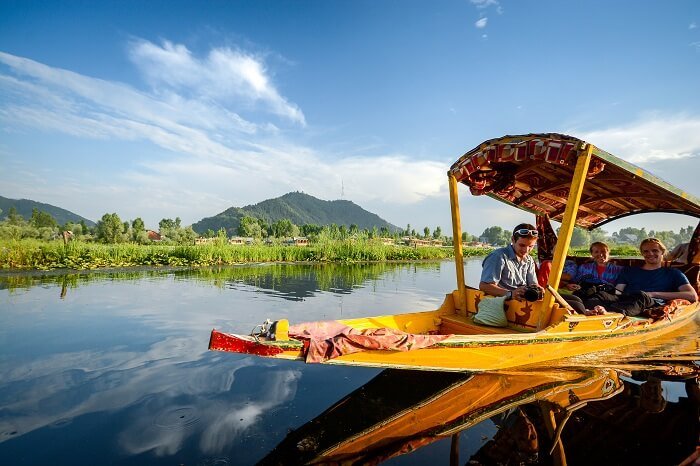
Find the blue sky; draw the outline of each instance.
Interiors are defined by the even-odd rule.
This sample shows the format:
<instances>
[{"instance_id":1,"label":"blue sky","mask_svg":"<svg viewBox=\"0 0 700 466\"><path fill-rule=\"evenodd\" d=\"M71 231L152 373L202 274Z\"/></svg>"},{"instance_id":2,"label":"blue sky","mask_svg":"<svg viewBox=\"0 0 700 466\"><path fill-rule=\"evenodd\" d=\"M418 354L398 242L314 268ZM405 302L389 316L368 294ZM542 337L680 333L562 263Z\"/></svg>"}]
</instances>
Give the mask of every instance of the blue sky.
<instances>
[{"instance_id":1,"label":"blue sky","mask_svg":"<svg viewBox=\"0 0 700 466\"><path fill-rule=\"evenodd\" d=\"M297 189L322 199L349 199L399 226L450 228L446 170L455 159L482 141L509 133L562 132L577 136L638 165L697 196L700 153L700 1L656 1L368 1L101 1L46 2L0 0L0 195L52 203L96 221L106 212L117 212L124 221L141 216L152 229L161 218L179 216L186 225L234 206L245 206ZM474 198L461 189L463 229L476 235L492 224L507 228L531 216L484 198ZM631 217L605 226L610 232L626 225L669 230L696 223L690 217L661 215Z\"/></svg>"}]
</instances>

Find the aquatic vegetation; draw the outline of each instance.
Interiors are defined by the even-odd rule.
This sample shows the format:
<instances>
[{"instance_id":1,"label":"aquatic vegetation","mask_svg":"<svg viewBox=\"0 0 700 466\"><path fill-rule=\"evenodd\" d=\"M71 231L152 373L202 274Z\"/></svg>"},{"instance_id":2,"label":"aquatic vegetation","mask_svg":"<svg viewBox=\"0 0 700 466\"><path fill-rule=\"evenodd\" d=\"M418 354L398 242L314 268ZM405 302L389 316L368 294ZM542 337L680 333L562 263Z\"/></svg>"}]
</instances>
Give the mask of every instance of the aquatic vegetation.
<instances>
[{"instance_id":1,"label":"aquatic vegetation","mask_svg":"<svg viewBox=\"0 0 700 466\"><path fill-rule=\"evenodd\" d=\"M371 241L326 241L307 246L271 245L256 244L252 245L209 244L201 245L169 245L157 244L141 245L133 243L108 244L74 241L64 245L62 241L42 241L33 239L10 240L0 247L0 269L31 269L46 270L63 268L80 270L111 267L158 266L208 266L268 262L361 262L447 259L453 257L453 249L444 247L420 247L416 248L398 245L386 245ZM484 255L484 251L468 250L465 255Z\"/></svg>"},{"instance_id":2,"label":"aquatic vegetation","mask_svg":"<svg viewBox=\"0 0 700 466\"><path fill-rule=\"evenodd\" d=\"M332 240L320 241L307 246L272 244L233 245L212 243L200 245L137 244L133 243L107 244L77 241L72 241L65 245L60 240L48 241L33 239L9 240L0 246L0 269L35 269L39 270L64 269L82 270L112 267L161 266L194 267L269 262L307 262L342 263L436 260L451 259L454 255L453 247L415 247L400 245L387 245L373 240ZM639 255L637 249L631 246L616 246L611 249L611 256L626 257ZM466 257L484 256L490 252L489 248L465 247L462 254ZM587 247L570 250L571 255L584 256L589 255Z\"/></svg>"}]
</instances>

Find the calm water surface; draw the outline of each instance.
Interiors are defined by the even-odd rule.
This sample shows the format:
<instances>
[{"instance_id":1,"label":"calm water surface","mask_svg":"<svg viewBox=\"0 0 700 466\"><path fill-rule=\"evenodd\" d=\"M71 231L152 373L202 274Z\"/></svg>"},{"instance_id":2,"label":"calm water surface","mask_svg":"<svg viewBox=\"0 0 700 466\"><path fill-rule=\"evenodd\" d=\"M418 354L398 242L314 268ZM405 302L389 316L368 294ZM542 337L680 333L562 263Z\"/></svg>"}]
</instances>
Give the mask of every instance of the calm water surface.
<instances>
[{"instance_id":1,"label":"calm water surface","mask_svg":"<svg viewBox=\"0 0 700 466\"><path fill-rule=\"evenodd\" d=\"M286 318L294 322L434 309L455 285L453 262L411 264L333 265L266 265L194 270L0 276L0 465L130 465L207 465L296 464L313 460L342 459L356 463L427 464L466 464L470 459L485 464L514 461L502 452L517 452L519 462L538 464L588 464L598 460L611 464L676 464L691 454L698 442L698 370L700 325L695 321L667 338L630 349L560 361L547 367L493 374L448 374L311 365L207 351L211 328L245 334L266 318ZM467 261L467 282L479 280L480 260ZM546 419L552 416L563 429L549 429Z\"/></svg>"}]
</instances>

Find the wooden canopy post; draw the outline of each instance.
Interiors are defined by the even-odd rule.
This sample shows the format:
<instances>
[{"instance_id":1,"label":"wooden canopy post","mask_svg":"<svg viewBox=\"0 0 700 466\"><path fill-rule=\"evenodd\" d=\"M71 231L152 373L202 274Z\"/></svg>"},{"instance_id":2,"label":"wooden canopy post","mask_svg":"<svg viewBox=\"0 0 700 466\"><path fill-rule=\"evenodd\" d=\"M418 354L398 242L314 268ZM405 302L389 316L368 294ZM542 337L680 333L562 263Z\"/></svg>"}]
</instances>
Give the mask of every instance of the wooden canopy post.
<instances>
[{"instance_id":1,"label":"wooden canopy post","mask_svg":"<svg viewBox=\"0 0 700 466\"><path fill-rule=\"evenodd\" d=\"M461 222L459 209L458 190L458 184L456 178L449 172L448 176L453 234L453 245L454 249L457 284L457 300L456 307L464 313L466 313L465 278L463 256Z\"/></svg>"},{"instance_id":2,"label":"wooden canopy post","mask_svg":"<svg viewBox=\"0 0 700 466\"><path fill-rule=\"evenodd\" d=\"M593 148L593 144L588 144L586 152L579 156L577 160L566 206L554 253L551 271L548 280L548 285L552 287L556 290L559 284L575 224L583 188L586 178ZM543 310L551 308L554 302L555 298L550 291L545 290L542 306Z\"/></svg>"}]
</instances>

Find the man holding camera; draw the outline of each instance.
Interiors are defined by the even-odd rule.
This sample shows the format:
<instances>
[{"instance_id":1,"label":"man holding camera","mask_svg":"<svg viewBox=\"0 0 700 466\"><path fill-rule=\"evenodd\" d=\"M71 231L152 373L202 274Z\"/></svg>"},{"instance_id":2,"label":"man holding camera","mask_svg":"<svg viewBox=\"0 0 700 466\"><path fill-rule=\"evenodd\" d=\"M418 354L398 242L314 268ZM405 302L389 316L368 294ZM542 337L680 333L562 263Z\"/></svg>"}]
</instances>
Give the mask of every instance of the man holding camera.
<instances>
[{"instance_id":1,"label":"man holding camera","mask_svg":"<svg viewBox=\"0 0 700 466\"><path fill-rule=\"evenodd\" d=\"M508 299L525 299L529 301L536 301L542 299L544 290L538 285L534 260L530 255L537 242L538 232L534 226L523 223L515 227L510 245L492 251L483 261L481 278L479 289L489 295L496 296L504 296ZM576 296L571 295L563 298L576 312L589 315L582 300Z\"/></svg>"},{"instance_id":2,"label":"man holding camera","mask_svg":"<svg viewBox=\"0 0 700 466\"><path fill-rule=\"evenodd\" d=\"M530 253L537 243L538 233L537 229L531 224L522 223L516 226L513 232L511 244L493 251L484 259L479 289L492 296L504 296L508 299L524 299L527 288L532 285L538 286L535 268L535 263Z\"/></svg>"}]
</instances>

